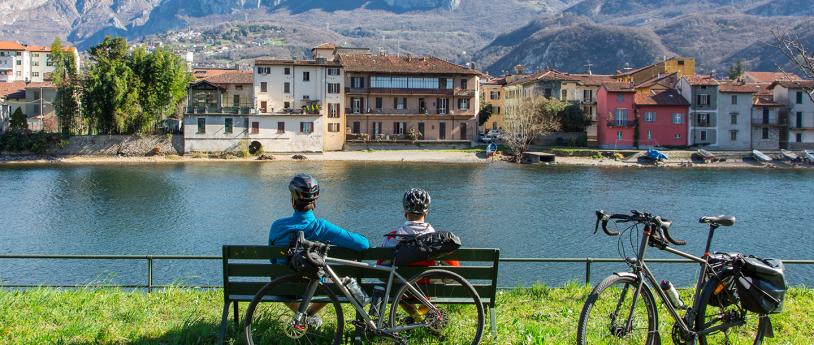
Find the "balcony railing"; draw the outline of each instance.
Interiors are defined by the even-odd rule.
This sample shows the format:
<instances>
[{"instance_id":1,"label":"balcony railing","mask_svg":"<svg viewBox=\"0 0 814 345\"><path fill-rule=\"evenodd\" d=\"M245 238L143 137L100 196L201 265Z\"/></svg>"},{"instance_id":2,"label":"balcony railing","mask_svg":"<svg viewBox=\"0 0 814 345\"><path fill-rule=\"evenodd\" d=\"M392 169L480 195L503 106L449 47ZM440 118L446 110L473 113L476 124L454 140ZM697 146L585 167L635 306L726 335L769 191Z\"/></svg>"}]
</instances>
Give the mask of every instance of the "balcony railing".
<instances>
[{"instance_id":1,"label":"balcony railing","mask_svg":"<svg viewBox=\"0 0 814 345\"><path fill-rule=\"evenodd\" d=\"M457 97L473 97L476 95L476 91L471 89L464 89L456 88L454 91L454 95Z\"/></svg>"},{"instance_id":2,"label":"balcony railing","mask_svg":"<svg viewBox=\"0 0 814 345\"><path fill-rule=\"evenodd\" d=\"M235 106L230 105L226 106L198 105L188 106L186 110L187 114L225 114L246 115L254 113L254 110L250 104Z\"/></svg>"},{"instance_id":3,"label":"balcony railing","mask_svg":"<svg viewBox=\"0 0 814 345\"><path fill-rule=\"evenodd\" d=\"M408 95L449 95L447 96L457 95L453 89L421 89L399 88L352 88L346 87L346 93L350 93L352 94L356 93L379 94ZM475 96L475 90L463 90L462 91L471 92L471 97Z\"/></svg>"},{"instance_id":4,"label":"balcony railing","mask_svg":"<svg viewBox=\"0 0 814 345\"><path fill-rule=\"evenodd\" d=\"M347 115L469 115L473 116L475 115L472 109L460 110L446 110L442 113L439 109L418 109L414 108L406 109L389 109L385 110L381 109L364 109L346 108L345 111Z\"/></svg>"},{"instance_id":5,"label":"balcony railing","mask_svg":"<svg viewBox=\"0 0 814 345\"><path fill-rule=\"evenodd\" d=\"M775 118L771 118L767 121L763 121L765 120L761 118L752 118L751 121L752 125L758 127L763 126L782 127L786 127L787 125L786 121L782 119L779 120Z\"/></svg>"},{"instance_id":6,"label":"balcony railing","mask_svg":"<svg viewBox=\"0 0 814 345\"><path fill-rule=\"evenodd\" d=\"M635 120L609 120L607 124L608 124L608 127L623 127L621 128L634 127L635 125Z\"/></svg>"}]
</instances>

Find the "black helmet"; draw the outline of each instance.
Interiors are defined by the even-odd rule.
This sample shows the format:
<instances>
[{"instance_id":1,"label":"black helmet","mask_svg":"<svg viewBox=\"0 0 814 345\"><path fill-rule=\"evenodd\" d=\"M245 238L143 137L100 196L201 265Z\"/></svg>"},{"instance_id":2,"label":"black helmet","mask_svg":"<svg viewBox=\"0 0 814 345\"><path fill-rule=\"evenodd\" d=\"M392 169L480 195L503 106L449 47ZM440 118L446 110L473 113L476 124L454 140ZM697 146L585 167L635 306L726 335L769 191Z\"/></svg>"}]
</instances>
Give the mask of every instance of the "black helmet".
<instances>
[{"instance_id":1,"label":"black helmet","mask_svg":"<svg viewBox=\"0 0 814 345\"><path fill-rule=\"evenodd\" d=\"M403 199L403 206L405 211L409 213L416 214L423 214L428 212L431 201L430 195L425 190L416 188L412 188L404 194Z\"/></svg>"},{"instance_id":2,"label":"black helmet","mask_svg":"<svg viewBox=\"0 0 814 345\"><path fill-rule=\"evenodd\" d=\"M289 185L289 189L294 200L300 200L309 202L318 199L319 195L319 186L316 179L308 174L300 173L293 177Z\"/></svg>"}]
</instances>

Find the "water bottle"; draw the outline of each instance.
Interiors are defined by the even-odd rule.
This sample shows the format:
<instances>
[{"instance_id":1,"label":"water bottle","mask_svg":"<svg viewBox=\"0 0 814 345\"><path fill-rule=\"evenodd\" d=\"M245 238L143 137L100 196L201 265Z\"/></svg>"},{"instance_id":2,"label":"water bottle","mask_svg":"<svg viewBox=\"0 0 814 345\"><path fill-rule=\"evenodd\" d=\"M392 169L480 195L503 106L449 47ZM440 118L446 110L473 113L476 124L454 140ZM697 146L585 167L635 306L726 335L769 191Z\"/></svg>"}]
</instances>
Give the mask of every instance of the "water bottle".
<instances>
[{"instance_id":1,"label":"water bottle","mask_svg":"<svg viewBox=\"0 0 814 345\"><path fill-rule=\"evenodd\" d=\"M342 283L349 291L355 300L356 299L361 305L365 305L369 302L368 297L361 288L356 280L352 278L348 277L343 277Z\"/></svg>"},{"instance_id":2,"label":"water bottle","mask_svg":"<svg viewBox=\"0 0 814 345\"><path fill-rule=\"evenodd\" d=\"M660 284L660 288L664 291L668 298L675 308L684 308L683 302L680 298L679 294L675 288L672 283L666 280L662 280Z\"/></svg>"},{"instance_id":3,"label":"water bottle","mask_svg":"<svg viewBox=\"0 0 814 345\"><path fill-rule=\"evenodd\" d=\"M385 287L380 285L375 285L373 291L369 314L372 317L376 317L380 316L381 304L383 302L385 291Z\"/></svg>"}]
</instances>

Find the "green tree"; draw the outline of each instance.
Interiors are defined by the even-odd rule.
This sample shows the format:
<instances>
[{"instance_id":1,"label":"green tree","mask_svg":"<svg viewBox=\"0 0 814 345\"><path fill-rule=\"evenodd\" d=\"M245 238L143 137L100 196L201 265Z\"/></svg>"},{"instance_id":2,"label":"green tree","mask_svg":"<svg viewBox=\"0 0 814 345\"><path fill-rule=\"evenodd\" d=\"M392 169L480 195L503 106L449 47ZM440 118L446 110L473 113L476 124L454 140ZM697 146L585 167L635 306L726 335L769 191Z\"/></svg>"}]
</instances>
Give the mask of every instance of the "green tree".
<instances>
[{"instance_id":1,"label":"green tree","mask_svg":"<svg viewBox=\"0 0 814 345\"><path fill-rule=\"evenodd\" d=\"M10 121L10 129L28 129L27 117L25 115L22 111L21 108L17 108L11 116Z\"/></svg>"},{"instance_id":2,"label":"green tree","mask_svg":"<svg viewBox=\"0 0 814 345\"><path fill-rule=\"evenodd\" d=\"M742 60L738 60L736 63L731 66L730 66L728 74L729 79L734 80L742 76L745 71L745 68L744 63Z\"/></svg>"},{"instance_id":3,"label":"green tree","mask_svg":"<svg viewBox=\"0 0 814 345\"><path fill-rule=\"evenodd\" d=\"M129 66L139 77L142 85L139 103L145 114L145 119L150 123L154 124L175 114L176 106L186 97L188 85L192 81L192 77L186 68L186 64L180 56L162 48L158 48L148 54L142 46L133 50L128 59Z\"/></svg>"},{"instance_id":4,"label":"green tree","mask_svg":"<svg viewBox=\"0 0 814 345\"><path fill-rule=\"evenodd\" d=\"M79 112L79 82L77 72L77 65L75 56L72 52L64 50L59 37L52 42L50 59L54 68L52 75L53 82L56 87L56 93L54 103L55 112L60 124L61 129L63 134L68 135L72 133L75 129Z\"/></svg>"},{"instance_id":5,"label":"green tree","mask_svg":"<svg viewBox=\"0 0 814 345\"><path fill-rule=\"evenodd\" d=\"M579 105L571 104L557 114L560 122L561 131L572 132L580 132L585 130L592 123L590 114L586 114Z\"/></svg>"}]
</instances>

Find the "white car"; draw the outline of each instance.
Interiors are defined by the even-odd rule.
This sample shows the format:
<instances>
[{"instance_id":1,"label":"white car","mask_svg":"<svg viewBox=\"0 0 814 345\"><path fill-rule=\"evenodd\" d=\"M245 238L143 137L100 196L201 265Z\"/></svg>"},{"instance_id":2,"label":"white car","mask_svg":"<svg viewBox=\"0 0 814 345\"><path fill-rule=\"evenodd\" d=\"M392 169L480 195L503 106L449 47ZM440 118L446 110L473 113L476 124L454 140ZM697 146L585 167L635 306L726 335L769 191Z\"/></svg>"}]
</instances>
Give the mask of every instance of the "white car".
<instances>
[{"instance_id":1,"label":"white car","mask_svg":"<svg viewBox=\"0 0 814 345\"><path fill-rule=\"evenodd\" d=\"M493 141L495 139L487 134L480 134L479 137L479 141L483 143L489 143Z\"/></svg>"}]
</instances>

